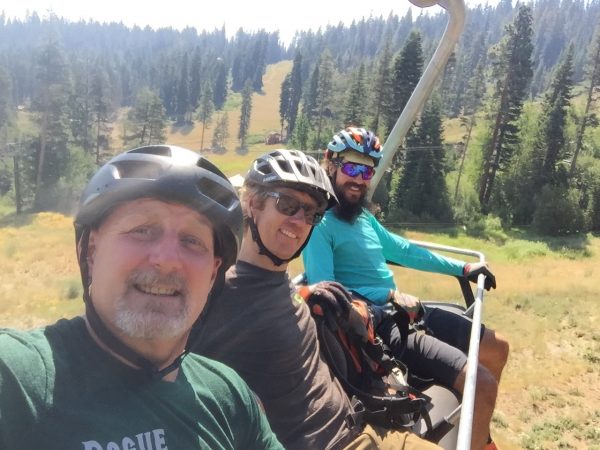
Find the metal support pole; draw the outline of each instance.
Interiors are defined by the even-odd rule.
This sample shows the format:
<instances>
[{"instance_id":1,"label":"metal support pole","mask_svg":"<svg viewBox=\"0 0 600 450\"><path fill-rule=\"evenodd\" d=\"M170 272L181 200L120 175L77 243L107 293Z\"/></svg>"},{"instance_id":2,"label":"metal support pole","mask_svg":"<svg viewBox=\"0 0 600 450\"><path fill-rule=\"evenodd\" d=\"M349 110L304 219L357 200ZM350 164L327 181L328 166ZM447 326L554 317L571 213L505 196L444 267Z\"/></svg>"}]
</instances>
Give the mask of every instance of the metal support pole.
<instances>
[{"instance_id":1,"label":"metal support pole","mask_svg":"<svg viewBox=\"0 0 600 450\"><path fill-rule=\"evenodd\" d=\"M442 37L430 61L401 114L390 133L382 149L383 155L376 172L371 182L368 196L370 200L382 176L391 164L392 158L402 143L409 129L433 88L436 81L443 71L449 57L454 50L455 45L464 27L466 10L464 0L410 0L415 6L424 7L438 5L446 9L449 15L449 21Z\"/></svg>"}]
</instances>

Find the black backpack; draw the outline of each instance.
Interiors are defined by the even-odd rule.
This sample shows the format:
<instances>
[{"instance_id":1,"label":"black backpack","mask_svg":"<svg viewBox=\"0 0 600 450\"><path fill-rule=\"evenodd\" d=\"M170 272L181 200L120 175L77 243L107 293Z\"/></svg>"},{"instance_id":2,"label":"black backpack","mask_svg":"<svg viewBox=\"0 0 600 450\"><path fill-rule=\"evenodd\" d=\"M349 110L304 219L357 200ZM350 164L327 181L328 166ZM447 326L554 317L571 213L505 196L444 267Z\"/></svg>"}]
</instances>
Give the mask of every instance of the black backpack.
<instances>
[{"instance_id":1,"label":"black backpack","mask_svg":"<svg viewBox=\"0 0 600 450\"><path fill-rule=\"evenodd\" d=\"M396 429L409 429L423 418L429 431L432 427L427 408L431 399L421 392L406 384L406 367L392 356L379 338L374 334L365 342L348 327L331 317L326 317L327 310L311 307L311 314L316 323L321 352L332 371L353 403L355 414L349 419L356 424L363 422L382 427ZM392 314L402 334L404 343L408 334L408 317L401 310ZM368 311L366 303L356 300L361 303L360 308ZM365 321L371 320L365 316Z\"/></svg>"}]
</instances>

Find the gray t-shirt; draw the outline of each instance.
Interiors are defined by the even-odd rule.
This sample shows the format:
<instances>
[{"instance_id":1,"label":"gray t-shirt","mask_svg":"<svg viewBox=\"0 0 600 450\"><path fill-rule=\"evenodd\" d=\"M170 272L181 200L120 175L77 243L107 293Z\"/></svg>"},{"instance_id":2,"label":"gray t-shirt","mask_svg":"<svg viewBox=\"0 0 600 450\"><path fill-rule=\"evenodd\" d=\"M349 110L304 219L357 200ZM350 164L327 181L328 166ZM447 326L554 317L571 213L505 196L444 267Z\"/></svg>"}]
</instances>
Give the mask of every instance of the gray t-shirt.
<instances>
[{"instance_id":1,"label":"gray t-shirt","mask_svg":"<svg viewBox=\"0 0 600 450\"><path fill-rule=\"evenodd\" d=\"M211 300L207 311L198 324L198 338L192 347L193 351L222 362L235 369L262 400L272 429L286 449L336 449L345 447L356 435L346 424L345 419L352 410L350 403L338 381L334 378L320 353L316 327L308 307L296 293L286 272L269 271L239 260L228 272L224 289L219 297Z\"/></svg>"}]
</instances>

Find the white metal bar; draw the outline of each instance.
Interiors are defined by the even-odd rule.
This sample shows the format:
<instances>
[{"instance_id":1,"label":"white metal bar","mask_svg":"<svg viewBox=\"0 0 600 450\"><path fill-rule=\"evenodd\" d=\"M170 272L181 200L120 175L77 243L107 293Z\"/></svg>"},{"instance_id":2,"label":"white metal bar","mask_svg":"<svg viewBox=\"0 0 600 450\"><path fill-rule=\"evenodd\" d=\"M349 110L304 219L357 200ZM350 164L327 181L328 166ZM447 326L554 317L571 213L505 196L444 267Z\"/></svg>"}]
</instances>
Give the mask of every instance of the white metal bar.
<instances>
[{"instance_id":1,"label":"white metal bar","mask_svg":"<svg viewBox=\"0 0 600 450\"><path fill-rule=\"evenodd\" d=\"M474 405L479 357L480 332L482 317L482 310L485 276L480 274L477 280L477 289L474 302L470 309L473 309L472 323L469 348L467 359L466 377L463 391L461 412L456 450L470 450L471 446L472 428L474 413ZM484 254L476 251L422 241L410 240L410 242L429 249L434 250L473 256L478 258L480 262L484 262L485 258Z\"/></svg>"}]
</instances>

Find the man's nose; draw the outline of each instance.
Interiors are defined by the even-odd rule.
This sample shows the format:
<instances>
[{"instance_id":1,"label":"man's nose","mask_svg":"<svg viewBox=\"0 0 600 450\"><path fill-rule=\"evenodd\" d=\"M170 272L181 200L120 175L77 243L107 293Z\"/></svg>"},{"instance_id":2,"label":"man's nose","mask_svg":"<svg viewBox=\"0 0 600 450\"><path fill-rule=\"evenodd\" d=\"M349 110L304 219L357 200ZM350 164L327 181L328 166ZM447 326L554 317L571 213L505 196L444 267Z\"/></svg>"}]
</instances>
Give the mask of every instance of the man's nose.
<instances>
[{"instance_id":1,"label":"man's nose","mask_svg":"<svg viewBox=\"0 0 600 450\"><path fill-rule=\"evenodd\" d=\"M150 262L155 265L166 271L172 270L181 266L181 246L179 237L168 233L161 236L161 238L152 246L150 256Z\"/></svg>"}]
</instances>

